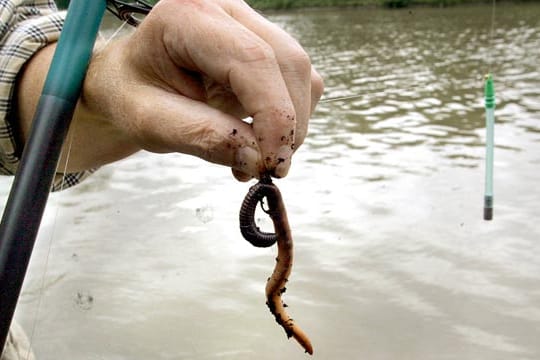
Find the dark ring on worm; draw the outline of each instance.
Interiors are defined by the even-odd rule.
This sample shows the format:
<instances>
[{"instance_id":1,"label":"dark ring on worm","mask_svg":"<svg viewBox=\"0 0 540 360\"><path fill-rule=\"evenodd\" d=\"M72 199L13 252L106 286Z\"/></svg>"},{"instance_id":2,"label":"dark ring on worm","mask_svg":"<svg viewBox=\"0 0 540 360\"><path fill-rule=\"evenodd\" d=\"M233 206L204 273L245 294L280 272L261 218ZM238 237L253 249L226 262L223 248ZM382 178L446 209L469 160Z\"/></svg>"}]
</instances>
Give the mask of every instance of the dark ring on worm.
<instances>
[{"instance_id":1,"label":"dark ring on worm","mask_svg":"<svg viewBox=\"0 0 540 360\"><path fill-rule=\"evenodd\" d=\"M275 244L277 240L277 235L274 233L263 232L256 226L255 219L255 213L257 205L266 197L273 192L273 184L261 181L250 188L243 201L240 211L239 219L240 221L240 229L243 237L255 247L269 247Z\"/></svg>"}]
</instances>

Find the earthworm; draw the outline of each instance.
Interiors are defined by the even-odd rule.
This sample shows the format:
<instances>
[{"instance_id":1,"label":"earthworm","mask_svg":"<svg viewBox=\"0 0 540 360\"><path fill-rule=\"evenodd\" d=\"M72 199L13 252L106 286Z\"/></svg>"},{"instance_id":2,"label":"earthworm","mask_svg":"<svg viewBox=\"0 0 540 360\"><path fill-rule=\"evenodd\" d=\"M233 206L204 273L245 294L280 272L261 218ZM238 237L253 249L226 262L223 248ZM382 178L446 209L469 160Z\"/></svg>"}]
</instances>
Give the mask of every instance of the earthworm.
<instances>
[{"instance_id":1,"label":"earthworm","mask_svg":"<svg viewBox=\"0 0 540 360\"><path fill-rule=\"evenodd\" d=\"M292 268L293 260L293 241L286 211L281 194L277 186L271 182L270 177L265 177L258 183L251 188L246 196L242 209L249 204L250 208L250 218L245 215L244 221L251 223L250 230L256 229L256 231L250 232L247 237L242 233L246 239L252 243L257 242L263 238L260 234L260 230L254 225L253 212L251 212L251 206L256 207L257 203L266 197L268 204L268 210L264 210L272 219L274 226L275 234L267 233L263 233L265 239L273 235L277 239L278 253L274 270L267 282L265 291L267 300L266 304L274 316L277 323L283 327L288 338L294 337L307 353L313 354L313 347L308 337L305 333L294 321L287 313L285 309L286 306L281 299L282 294L286 291L286 284ZM242 210L241 212L241 224L242 222Z\"/></svg>"},{"instance_id":2,"label":"earthworm","mask_svg":"<svg viewBox=\"0 0 540 360\"><path fill-rule=\"evenodd\" d=\"M251 187L245 197L240 210L240 214L239 218L240 222L240 229L244 238L253 245L257 247L271 247L277 240L277 235L273 233L262 232L256 225L254 219L256 208L259 202L262 202L263 198L266 197L273 192L273 184L269 184L267 178L266 178Z\"/></svg>"}]
</instances>

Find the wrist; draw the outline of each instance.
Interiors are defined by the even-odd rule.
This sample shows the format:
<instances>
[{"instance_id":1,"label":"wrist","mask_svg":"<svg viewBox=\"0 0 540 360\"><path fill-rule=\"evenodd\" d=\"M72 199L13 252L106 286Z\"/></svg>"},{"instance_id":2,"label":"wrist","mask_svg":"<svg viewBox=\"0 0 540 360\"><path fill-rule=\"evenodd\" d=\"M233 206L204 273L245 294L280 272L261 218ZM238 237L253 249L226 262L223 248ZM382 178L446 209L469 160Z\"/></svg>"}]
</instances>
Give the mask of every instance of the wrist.
<instances>
[{"instance_id":1,"label":"wrist","mask_svg":"<svg viewBox=\"0 0 540 360\"><path fill-rule=\"evenodd\" d=\"M122 77L117 72L120 60L116 60L115 43L104 47L97 43L87 71L80 97L73 117L68 136L68 141L73 143L71 151L72 155L68 162L68 168L72 171L79 171L97 167L116 161L140 150L131 140L126 132L119 125L117 120L121 111L122 103L119 98L122 93L119 89L120 80L116 77Z\"/></svg>"},{"instance_id":2,"label":"wrist","mask_svg":"<svg viewBox=\"0 0 540 360\"><path fill-rule=\"evenodd\" d=\"M117 45L123 40L119 40L107 45L96 43L95 49L87 70L78 106L78 111L88 117L96 121L109 122L117 117L118 109L122 102L120 98L121 92L117 89L121 84L121 79L122 75L118 73L122 70L121 53L117 51Z\"/></svg>"}]
</instances>

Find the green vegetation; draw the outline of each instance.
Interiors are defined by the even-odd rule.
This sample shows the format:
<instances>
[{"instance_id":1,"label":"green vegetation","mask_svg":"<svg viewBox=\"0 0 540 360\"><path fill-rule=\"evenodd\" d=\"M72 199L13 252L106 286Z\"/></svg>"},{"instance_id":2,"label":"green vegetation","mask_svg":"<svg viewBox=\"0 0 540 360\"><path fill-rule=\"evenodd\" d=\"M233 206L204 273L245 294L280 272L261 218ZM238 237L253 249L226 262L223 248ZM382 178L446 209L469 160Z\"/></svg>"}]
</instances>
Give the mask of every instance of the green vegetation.
<instances>
[{"instance_id":1,"label":"green vegetation","mask_svg":"<svg viewBox=\"0 0 540 360\"><path fill-rule=\"evenodd\" d=\"M323 7L342 7L365 6L380 6L394 8L406 7L410 5L439 6L449 6L470 3L491 3L493 0L246 0L251 6L259 10L278 9L285 9ZM55 0L60 8L66 8L70 0ZM159 0L146 0L147 2L154 3ZM539 1L537 0L528 0L531 1Z\"/></svg>"},{"instance_id":2,"label":"green vegetation","mask_svg":"<svg viewBox=\"0 0 540 360\"><path fill-rule=\"evenodd\" d=\"M290 9L294 8L317 7L340 6L356 6L377 5L386 0L245 0L254 8L262 10L269 9ZM402 1L410 1L408 0L399 0Z\"/></svg>"},{"instance_id":3,"label":"green vegetation","mask_svg":"<svg viewBox=\"0 0 540 360\"><path fill-rule=\"evenodd\" d=\"M406 7L410 5L441 6L447 6L468 3L474 3L489 2L492 0L245 0L254 8L262 10L271 9L287 9L313 7L329 7L378 6L396 8Z\"/></svg>"},{"instance_id":4,"label":"green vegetation","mask_svg":"<svg viewBox=\"0 0 540 360\"><path fill-rule=\"evenodd\" d=\"M316 7L339 6L352 6L375 5L384 0L246 0L252 7L259 9L286 9L295 8Z\"/></svg>"}]
</instances>

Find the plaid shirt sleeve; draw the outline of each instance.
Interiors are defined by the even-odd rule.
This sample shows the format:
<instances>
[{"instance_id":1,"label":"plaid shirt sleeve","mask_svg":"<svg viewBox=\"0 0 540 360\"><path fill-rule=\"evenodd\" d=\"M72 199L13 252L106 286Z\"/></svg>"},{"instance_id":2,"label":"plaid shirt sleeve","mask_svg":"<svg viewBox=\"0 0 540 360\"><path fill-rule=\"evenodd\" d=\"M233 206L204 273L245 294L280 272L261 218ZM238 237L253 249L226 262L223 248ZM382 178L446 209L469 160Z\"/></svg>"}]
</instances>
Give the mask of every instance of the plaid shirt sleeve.
<instances>
[{"instance_id":1,"label":"plaid shirt sleeve","mask_svg":"<svg viewBox=\"0 0 540 360\"><path fill-rule=\"evenodd\" d=\"M17 76L26 62L38 51L45 46L58 40L63 24L65 12L59 12L53 0L0 0L0 175L14 175L19 162L19 152L17 146L17 136L14 132L14 128L9 120L12 109L12 103ZM52 190L56 191L77 184L89 175L93 171L87 171L78 173L66 174L57 173Z\"/></svg>"}]
</instances>

